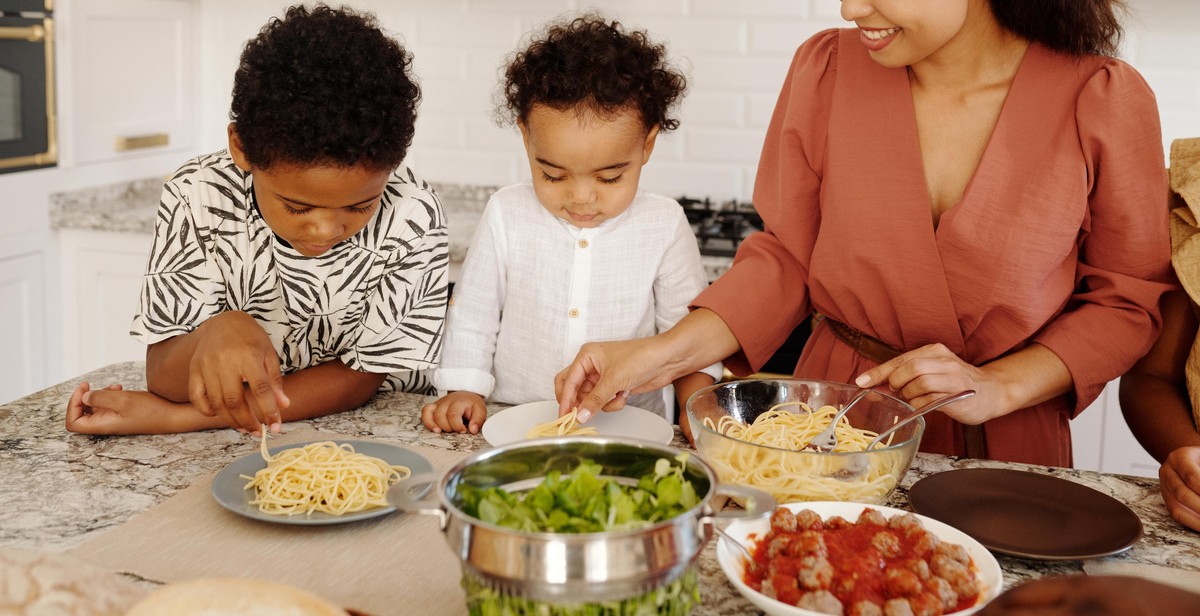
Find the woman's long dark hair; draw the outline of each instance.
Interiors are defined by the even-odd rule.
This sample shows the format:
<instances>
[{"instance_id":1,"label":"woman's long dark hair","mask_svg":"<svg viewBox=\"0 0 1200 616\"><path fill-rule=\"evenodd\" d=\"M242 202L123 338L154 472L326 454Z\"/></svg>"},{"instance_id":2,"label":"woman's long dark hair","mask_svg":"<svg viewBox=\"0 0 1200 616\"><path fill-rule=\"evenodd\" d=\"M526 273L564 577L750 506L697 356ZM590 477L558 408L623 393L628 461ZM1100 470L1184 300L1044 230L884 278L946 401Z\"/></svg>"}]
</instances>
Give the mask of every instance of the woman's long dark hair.
<instances>
[{"instance_id":1,"label":"woman's long dark hair","mask_svg":"<svg viewBox=\"0 0 1200 616\"><path fill-rule=\"evenodd\" d=\"M1064 53L1075 55L1094 54L1112 56L1116 55L1123 32L1117 13L1126 10L1125 0L990 0L991 9L1002 26L1023 37Z\"/></svg>"}]
</instances>

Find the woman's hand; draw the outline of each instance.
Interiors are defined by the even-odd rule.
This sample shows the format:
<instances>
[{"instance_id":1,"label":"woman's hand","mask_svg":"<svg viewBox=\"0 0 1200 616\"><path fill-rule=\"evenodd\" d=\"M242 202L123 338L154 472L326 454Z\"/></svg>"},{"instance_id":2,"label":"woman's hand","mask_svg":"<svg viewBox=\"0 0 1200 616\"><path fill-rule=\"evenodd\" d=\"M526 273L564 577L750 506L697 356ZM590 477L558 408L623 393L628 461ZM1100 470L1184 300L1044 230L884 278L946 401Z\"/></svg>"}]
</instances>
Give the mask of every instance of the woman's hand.
<instances>
[{"instance_id":1,"label":"woman's hand","mask_svg":"<svg viewBox=\"0 0 1200 616\"><path fill-rule=\"evenodd\" d=\"M1065 364L1053 351L1039 344L1033 344L980 367L967 363L941 344L931 344L903 354L863 373L854 381L861 387L873 387L886 383L900 396L914 406L920 407L939 398L968 390L975 390L975 395L942 408L947 415L964 424L972 425L1050 400L1072 390L1073 380Z\"/></svg>"},{"instance_id":2,"label":"woman's hand","mask_svg":"<svg viewBox=\"0 0 1200 616\"><path fill-rule=\"evenodd\" d=\"M1175 520L1192 529L1200 531L1200 446L1179 447L1170 454L1159 469L1160 489L1167 508Z\"/></svg>"},{"instance_id":3,"label":"woman's hand","mask_svg":"<svg viewBox=\"0 0 1200 616\"><path fill-rule=\"evenodd\" d=\"M1003 385L985 371L962 360L942 344L931 344L900 355L863 373L854 382L861 387L874 387L885 382L897 394L913 406L918 408L943 397L967 390L974 390L976 394L964 400L942 407L943 412L964 424L979 424L991 418L994 409L1002 408L1006 403Z\"/></svg>"},{"instance_id":4,"label":"woman's hand","mask_svg":"<svg viewBox=\"0 0 1200 616\"><path fill-rule=\"evenodd\" d=\"M257 432L264 423L274 432L279 432L281 423L281 410L291 403L283 391L279 359L267 334L251 315L239 311L230 311L214 316L203 323L195 332L202 334L193 352L189 368L188 391L192 404L205 416L218 417L229 426L248 433Z\"/></svg>"},{"instance_id":5,"label":"woman's hand","mask_svg":"<svg viewBox=\"0 0 1200 616\"><path fill-rule=\"evenodd\" d=\"M454 391L434 402L423 406L421 410L421 422L430 430L436 433L451 432L477 434L487 416L486 400L478 394L468 391Z\"/></svg>"},{"instance_id":6,"label":"woman's hand","mask_svg":"<svg viewBox=\"0 0 1200 616\"><path fill-rule=\"evenodd\" d=\"M608 412L622 410L630 393L639 393L663 387L672 380L672 375L666 372L663 363L654 360L661 352L661 340L656 337L631 340L587 343L583 345L572 363L555 376L555 393L560 405L559 416L565 415L573 409L578 409L578 419L582 424L597 410Z\"/></svg>"},{"instance_id":7,"label":"woman's hand","mask_svg":"<svg viewBox=\"0 0 1200 616\"><path fill-rule=\"evenodd\" d=\"M1200 614L1200 594L1193 594L1178 588L1135 577L1120 576L1067 575L1043 578L1023 583L1008 590L979 611L977 616L1071 616L1085 614L1092 616L1159 616L1169 614Z\"/></svg>"}]
</instances>

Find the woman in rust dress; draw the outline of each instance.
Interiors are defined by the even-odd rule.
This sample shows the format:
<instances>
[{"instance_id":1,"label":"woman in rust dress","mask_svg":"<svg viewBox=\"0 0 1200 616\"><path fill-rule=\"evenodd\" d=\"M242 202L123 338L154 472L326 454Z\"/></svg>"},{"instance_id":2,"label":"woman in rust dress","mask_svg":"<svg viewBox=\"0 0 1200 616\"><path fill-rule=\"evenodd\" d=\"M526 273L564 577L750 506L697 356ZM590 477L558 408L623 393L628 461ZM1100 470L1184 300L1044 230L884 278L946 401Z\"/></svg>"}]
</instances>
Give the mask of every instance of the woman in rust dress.
<instances>
[{"instance_id":1,"label":"woman in rust dress","mask_svg":"<svg viewBox=\"0 0 1200 616\"><path fill-rule=\"evenodd\" d=\"M1070 467L1069 421L1148 349L1159 327L1158 299L1170 287L1164 156L1155 97L1136 70L1111 56L1121 33L1113 1L843 0L842 15L858 27L819 33L797 50L767 133L753 198L767 229L744 240L730 270L695 300L692 312L671 330L653 338L587 345L556 380L562 409L615 410L624 404L623 392L640 392L721 358L736 375L756 372L801 321L817 314L817 323L793 374L887 388L917 406L947 394L973 388L978 394L929 416L922 451Z\"/></svg>"}]
</instances>

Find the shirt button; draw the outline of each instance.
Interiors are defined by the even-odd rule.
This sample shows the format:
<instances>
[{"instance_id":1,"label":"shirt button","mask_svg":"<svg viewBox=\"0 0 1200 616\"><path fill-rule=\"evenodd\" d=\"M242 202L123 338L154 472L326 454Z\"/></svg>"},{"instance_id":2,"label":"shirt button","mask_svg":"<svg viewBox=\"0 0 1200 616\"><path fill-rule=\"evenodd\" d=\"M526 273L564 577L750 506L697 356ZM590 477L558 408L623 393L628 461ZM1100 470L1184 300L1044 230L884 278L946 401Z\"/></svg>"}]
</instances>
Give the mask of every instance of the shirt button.
<instances>
[{"instance_id":1,"label":"shirt button","mask_svg":"<svg viewBox=\"0 0 1200 616\"><path fill-rule=\"evenodd\" d=\"M579 310L576 308L571 308L568 313L570 318L577 318L579 315Z\"/></svg>"},{"instance_id":2,"label":"shirt button","mask_svg":"<svg viewBox=\"0 0 1200 616\"><path fill-rule=\"evenodd\" d=\"M586 239L580 239L578 243L579 247L584 249L588 248L589 244L588 240Z\"/></svg>"}]
</instances>

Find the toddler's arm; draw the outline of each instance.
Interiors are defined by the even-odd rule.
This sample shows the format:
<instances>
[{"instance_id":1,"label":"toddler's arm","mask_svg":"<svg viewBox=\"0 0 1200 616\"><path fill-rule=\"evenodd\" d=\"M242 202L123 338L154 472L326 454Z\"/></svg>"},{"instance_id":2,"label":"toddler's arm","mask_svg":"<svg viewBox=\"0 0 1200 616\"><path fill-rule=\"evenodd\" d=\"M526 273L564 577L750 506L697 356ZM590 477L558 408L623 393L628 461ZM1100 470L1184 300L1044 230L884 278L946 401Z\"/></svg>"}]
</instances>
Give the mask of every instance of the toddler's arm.
<instances>
[{"instance_id":1,"label":"toddler's arm","mask_svg":"<svg viewBox=\"0 0 1200 616\"><path fill-rule=\"evenodd\" d=\"M678 378L673 383L679 410L679 425L684 435L691 444L695 447L695 439L686 410L686 404L691 395L702 388L712 385L715 381L713 377L703 372L694 372Z\"/></svg>"}]
</instances>

